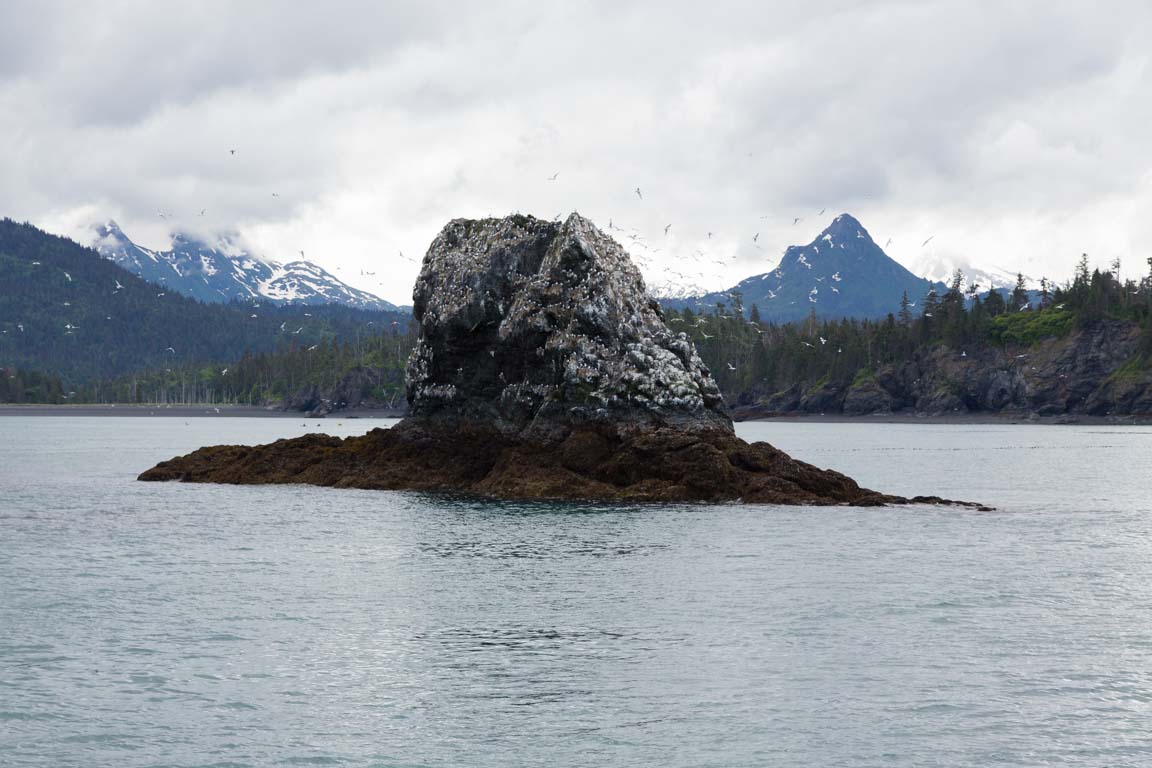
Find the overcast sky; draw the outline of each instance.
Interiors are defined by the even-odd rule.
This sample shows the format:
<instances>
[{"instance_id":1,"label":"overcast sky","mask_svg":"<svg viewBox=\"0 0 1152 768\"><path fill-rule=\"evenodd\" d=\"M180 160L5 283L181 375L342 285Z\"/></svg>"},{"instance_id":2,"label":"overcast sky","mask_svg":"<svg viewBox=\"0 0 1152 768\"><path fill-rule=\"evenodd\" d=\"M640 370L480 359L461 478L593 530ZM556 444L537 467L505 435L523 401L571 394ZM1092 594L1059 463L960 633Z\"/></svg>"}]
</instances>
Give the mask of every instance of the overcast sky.
<instances>
[{"instance_id":1,"label":"overcast sky","mask_svg":"<svg viewBox=\"0 0 1152 768\"><path fill-rule=\"evenodd\" d=\"M1149 70L1152 4L1146 1L810 0L803 2L650 2L316 3L305 9L280 3L0 2L0 213L70 236L90 222L114 217L138 243L164 247L169 230L238 230L261 254L283 261L305 255L357 286L407 304L417 266L398 255L420 257L448 219L523 212L547 218L576 209L598 222L638 230L649 250L631 245L651 283L663 282L668 265L712 289L773 267L786 245L809 242L839 211L855 214L892 256L910 266L927 257L1065 279L1082 251L1102 265L1119 256L1129 275L1143 274L1152 251L1152 74Z\"/></svg>"}]
</instances>

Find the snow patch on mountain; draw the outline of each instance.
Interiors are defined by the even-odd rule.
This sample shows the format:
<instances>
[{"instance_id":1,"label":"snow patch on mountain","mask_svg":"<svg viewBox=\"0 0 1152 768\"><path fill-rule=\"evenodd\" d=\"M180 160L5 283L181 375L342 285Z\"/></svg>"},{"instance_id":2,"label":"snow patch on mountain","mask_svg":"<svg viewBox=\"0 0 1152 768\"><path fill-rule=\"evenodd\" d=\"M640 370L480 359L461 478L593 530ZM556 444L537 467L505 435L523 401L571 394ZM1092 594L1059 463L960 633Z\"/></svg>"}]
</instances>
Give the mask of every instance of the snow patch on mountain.
<instances>
[{"instance_id":1,"label":"snow patch on mountain","mask_svg":"<svg viewBox=\"0 0 1152 768\"><path fill-rule=\"evenodd\" d=\"M998 266L977 267L968 261L942 255L924 253L916 258L912 263L907 265L911 271L933 282L950 284L957 269L963 273L966 285L975 282L982 292L992 288L1011 289L1016 285L1018 273ZM1038 281L1025 274L1026 287L1030 289L1038 287Z\"/></svg>"},{"instance_id":2,"label":"snow patch on mountain","mask_svg":"<svg viewBox=\"0 0 1152 768\"><path fill-rule=\"evenodd\" d=\"M396 306L372 294L348 285L315 264L307 261L295 261L283 264L251 253L238 235L226 232L207 242L183 233L172 234L170 249L157 251L135 244L112 220L94 226L92 247L102 255L145 279L205 302L220 302L263 299L281 304L318 304L337 303L366 309L395 310Z\"/></svg>"}]
</instances>

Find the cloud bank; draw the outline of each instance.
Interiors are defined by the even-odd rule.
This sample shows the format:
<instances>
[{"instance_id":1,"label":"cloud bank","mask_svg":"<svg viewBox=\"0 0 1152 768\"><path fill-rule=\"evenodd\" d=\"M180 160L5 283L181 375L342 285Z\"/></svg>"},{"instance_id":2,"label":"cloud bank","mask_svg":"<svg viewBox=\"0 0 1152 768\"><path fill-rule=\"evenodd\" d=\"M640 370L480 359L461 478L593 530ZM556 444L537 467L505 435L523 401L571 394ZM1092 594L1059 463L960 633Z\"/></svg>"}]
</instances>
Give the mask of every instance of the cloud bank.
<instances>
[{"instance_id":1,"label":"cloud bank","mask_svg":"<svg viewBox=\"0 0 1152 768\"><path fill-rule=\"evenodd\" d=\"M606 227L610 221L654 285L670 280L716 289L773 266L788 244L807 242L839 212L851 211L895 258L915 268L940 259L1063 279L1083 251L1101 265L1119 257L1130 275L1146 273L1152 204L1152 76L1145 41L1152 30L1152 7L1142 0L1118 0L1103 10L1076 1L977 3L946 0L819 0L805 3L585 2L554 8L531 2L364 4L338 1L303 10L272 3L203 3L181 8L131 2L0 4L0 213L70 235L87 222L112 217L144 245L162 245L169 230L237 230L269 257L287 261L301 252L356 286L407 303L417 260L447 219L524 212L547 218L577 210Z\"/></svg>"}]
</instances>

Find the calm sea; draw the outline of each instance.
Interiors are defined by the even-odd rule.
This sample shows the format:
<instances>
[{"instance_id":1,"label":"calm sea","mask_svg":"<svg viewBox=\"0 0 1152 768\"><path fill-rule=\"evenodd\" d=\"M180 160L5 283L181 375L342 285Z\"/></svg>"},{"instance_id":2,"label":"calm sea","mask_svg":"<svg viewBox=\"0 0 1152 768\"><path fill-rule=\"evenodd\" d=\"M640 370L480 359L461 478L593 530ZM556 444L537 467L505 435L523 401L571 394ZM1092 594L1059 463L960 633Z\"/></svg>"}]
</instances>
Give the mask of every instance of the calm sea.
<instances>
[{"instance_id":1,"label":"calm sea","mask_svg":"<svg viewBox=\"0 0 1152 768\"><path fill-rule=\"evenodd\" d=\"M897 493L932 493L995 504L994 513L939 508L823 509L691 505L610 506L470 501L407 493L137 483L138 471L204 444L263 441L313 430L353 435L377 422L225 418L7 417L0 423L0 766L828 766L1152 766L1152 430L1138 427L976 426L772 423L740 425L742 436L771 441L802 459L846 472L870 487Z\"/></svg>"}]
</instances>

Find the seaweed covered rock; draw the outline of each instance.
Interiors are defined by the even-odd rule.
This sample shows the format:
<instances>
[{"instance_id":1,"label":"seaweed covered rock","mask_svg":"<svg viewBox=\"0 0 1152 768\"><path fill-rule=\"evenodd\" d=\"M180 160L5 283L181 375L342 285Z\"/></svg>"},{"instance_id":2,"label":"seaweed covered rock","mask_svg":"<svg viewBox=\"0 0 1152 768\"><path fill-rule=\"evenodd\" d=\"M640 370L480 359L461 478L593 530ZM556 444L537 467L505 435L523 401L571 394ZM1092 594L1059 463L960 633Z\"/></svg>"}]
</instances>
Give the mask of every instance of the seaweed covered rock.
<instances>
[{"instance_id":1,"label":"seaweed covered rock","mask_svg":"<svg viewBox=\"0 0 1152 768\"><path fill-rule=\"evenodd\" d=\"M663 501L742 501L755 503L868 505L942 501L935 498L904 499L864 489L845 476L800 462L766 443L747 443L737 437L716 384L686 334L670 331L625 250L585 219L574 213L562 224L523 216L450 222L430 245L414 290L414 312L421 335L406 367L410 416L393 427L346 439L313 434L260 446L214 446L162 463L142 474L139 479L250 484L303 483L338 487L468 492L503 498Z\"/></svg>"}]
</instances>

